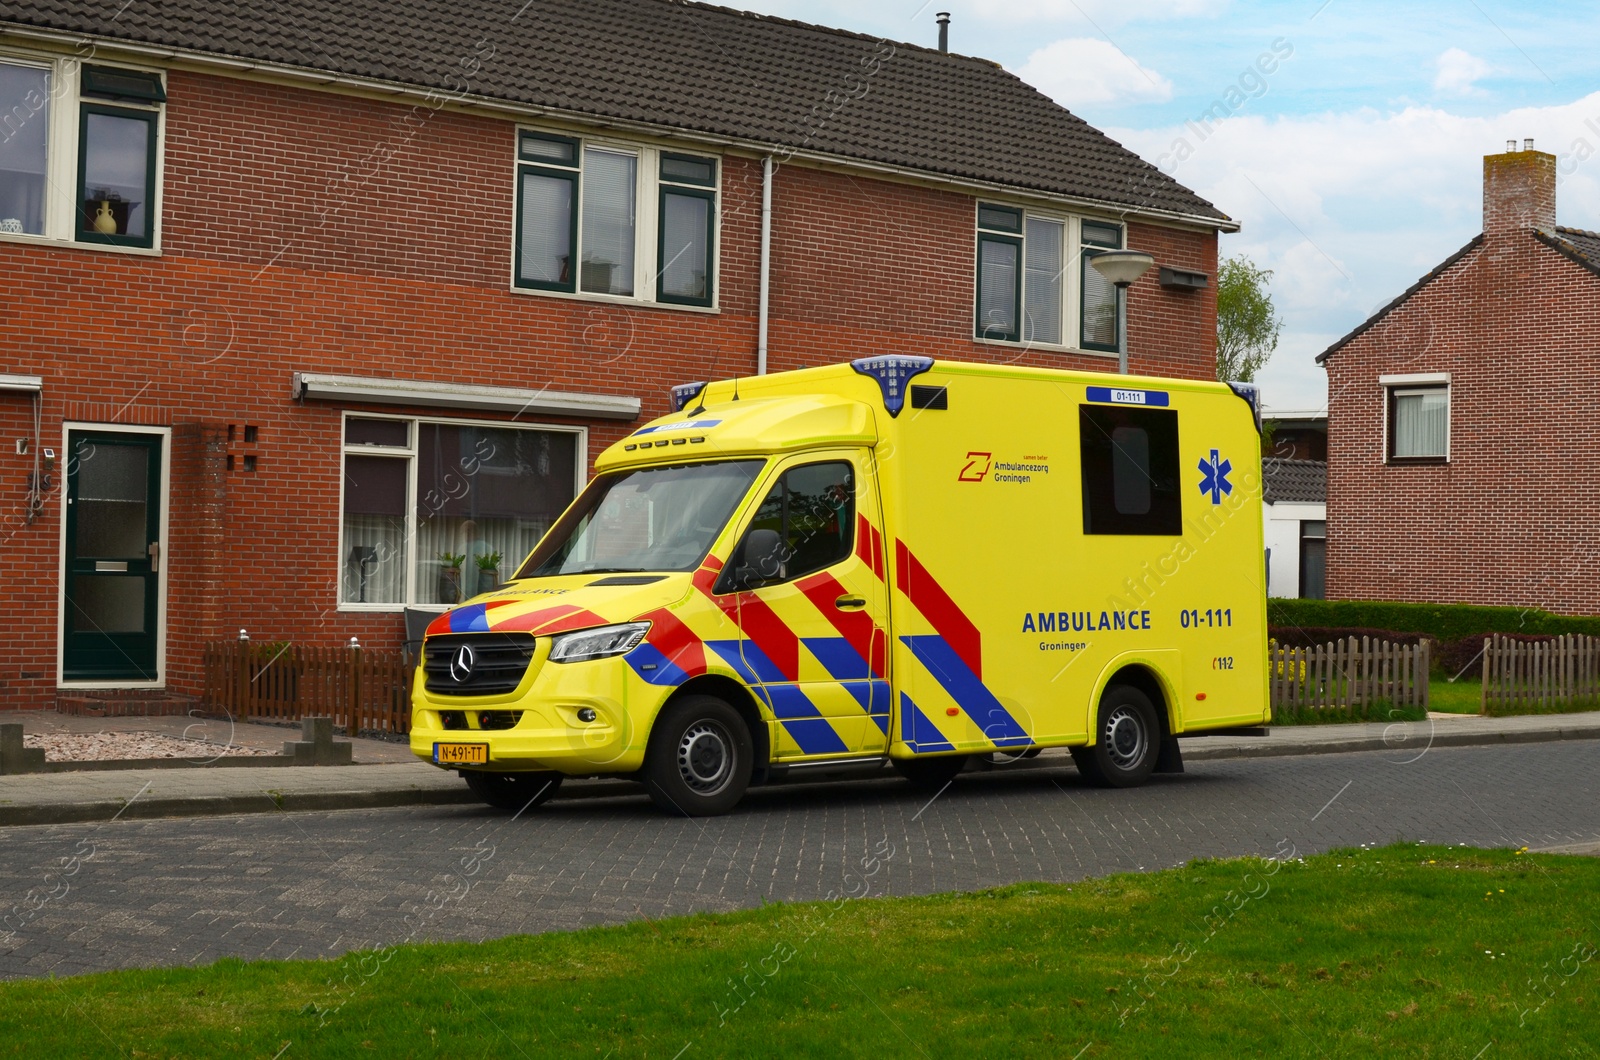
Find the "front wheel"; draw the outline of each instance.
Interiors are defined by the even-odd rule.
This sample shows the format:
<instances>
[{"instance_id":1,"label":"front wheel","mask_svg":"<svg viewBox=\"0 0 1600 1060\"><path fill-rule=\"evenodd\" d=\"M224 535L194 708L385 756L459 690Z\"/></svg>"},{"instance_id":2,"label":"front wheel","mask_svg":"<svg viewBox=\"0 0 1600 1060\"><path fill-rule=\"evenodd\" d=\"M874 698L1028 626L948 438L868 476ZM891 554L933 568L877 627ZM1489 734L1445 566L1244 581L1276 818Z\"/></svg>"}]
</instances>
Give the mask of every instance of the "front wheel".
<instances>
[{"instance_id":1,"label":"front wheel","mask_svg":"<svg viewBox=\"0 0 1600 1060\"><path fill-rule=\"evenodd\" d=\"M1095 745L1070 749L1075 764L1086 779L1097 786L1124 788L1143 784L1154 769L1160 746L1161 734L1156 712L1148 697L1138 689L1124 684L1108 688L1101 701Z\"/></svg>"},{"instance_id":2,"label":"front wheel","mask_svg":"<svg viewBox=\"0 0 1600 1060\"><path fill-rule=\"evenodd\" d=\"M557 772L490 773L464 770L462 775L471 791L484 802L499 809L520 811L538 806L552 798L560 787L564 775Z\"/></svg>"},{"instance_id":3,"label":"front wheel","mask_svg":"<svg viewBox=\"0 0 1600 1060\"><path fill-rule=\"evenodd\" d=\"M727 813L741 799L749 783L753 767L753 741L743 719L728 703L714 697L691 695L668 706L655 723L641 776L653 801L663 810L681 816L709 816Z\"/></svg>"}]
</instances>

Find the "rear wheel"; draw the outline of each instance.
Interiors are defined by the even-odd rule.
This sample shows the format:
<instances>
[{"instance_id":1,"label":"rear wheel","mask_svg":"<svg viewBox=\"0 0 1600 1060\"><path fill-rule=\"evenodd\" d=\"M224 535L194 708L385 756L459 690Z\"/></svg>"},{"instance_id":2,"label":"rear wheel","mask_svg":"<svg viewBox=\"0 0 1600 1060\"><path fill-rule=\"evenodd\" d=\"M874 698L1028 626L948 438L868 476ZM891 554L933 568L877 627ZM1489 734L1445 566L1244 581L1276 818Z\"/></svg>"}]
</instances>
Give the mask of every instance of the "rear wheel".
<instances>
[{"instance_id":1,"label":"rear wheel","mask_svg":"<svg viewBox=\"0 0 1600 1060\"><path fill-rule=\"evenodd\" d=\"M463 770L462 775L471 791L485 803L500 809L521 811L541 805L556 795L564 776L557 772L492 773Z\"/></svg>"},{"instance_id":2,"label":"rear wheel","mask_svg":"<svg viewBox=\"0 0 1600 1060\"><path fill-rule=\"evenodd\" d=\"M916 787L928 790L940 789L953 780L968 764L969 756L963 755L934 756L909 759L892 759L891 763L896 772Z\"/></svg>"},{"instance_id":3,"label":"rear wheel","mask_svg":"<svg viewBox=\"0 0 1600 1060\"><path fill-rule=\"evenodd\" d=\"M724 814L736 805L747 789L753 768L753 741L744 720L729 704L712 696L690 695L668 706L655 723L641 776L654 803L666 812L686 816L706 816Z\"/></svg>"},{"instance_id":4,"label":"rear wheel","mask_svg":"<svg viewBox=\"0 0 1600 1060\"><path fill-rule=\"evenodd\" d=\"M1101 700L1095 746L1071 748L1072 757L1080 773L1093 784L1105 787L1131 787L1144 783L1153 771L1160 748L1161 732L1155 708L1143 691L1128 685L1116 685L1107 689Z\"/></svg>"}]
</instances>

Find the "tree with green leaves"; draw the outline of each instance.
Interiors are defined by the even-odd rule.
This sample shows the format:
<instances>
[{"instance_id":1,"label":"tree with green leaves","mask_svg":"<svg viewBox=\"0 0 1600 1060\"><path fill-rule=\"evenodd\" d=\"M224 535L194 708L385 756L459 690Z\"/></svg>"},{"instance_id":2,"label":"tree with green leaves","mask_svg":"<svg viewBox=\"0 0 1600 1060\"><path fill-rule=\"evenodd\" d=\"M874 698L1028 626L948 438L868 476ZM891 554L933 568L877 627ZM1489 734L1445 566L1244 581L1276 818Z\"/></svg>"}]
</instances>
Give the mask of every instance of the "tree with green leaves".
<instances>
[{"instance_id":1,"label":"tree with green leaves","mask_svg":"<svg viewBox=\"0 0 1600 1060\"><path fill-rule=\"evenodd\" d=\"M1269 359L1277 346L1282 325L1267 289L1273 270L1258 268L1249 257L1241 255L1223 260L1219 268L1217 286L1217 378L1222 381L1249 382Z\"/></svg>"}]
</instances>

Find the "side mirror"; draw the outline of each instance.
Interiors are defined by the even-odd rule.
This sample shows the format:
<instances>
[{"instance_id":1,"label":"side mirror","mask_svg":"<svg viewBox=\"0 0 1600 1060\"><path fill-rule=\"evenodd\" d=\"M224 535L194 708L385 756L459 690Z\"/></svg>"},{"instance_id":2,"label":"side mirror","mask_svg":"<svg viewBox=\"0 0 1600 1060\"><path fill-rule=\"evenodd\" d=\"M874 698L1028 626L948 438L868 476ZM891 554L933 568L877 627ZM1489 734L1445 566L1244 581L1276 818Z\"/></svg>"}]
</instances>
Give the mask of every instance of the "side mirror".
<instances>
[{"instance_id":1,"label":"side mirror","mask_svg":"<svg viewBox=\"0 0 1600 1060\"><path fill-rule=\"evenodd\" d=\"M738 581L741 588L751 588L774 581L782 580L785 575L785 548L781 535L776 531L768 529L754 529L749 532L741 544Z\"/></svg>"}]
</instances>

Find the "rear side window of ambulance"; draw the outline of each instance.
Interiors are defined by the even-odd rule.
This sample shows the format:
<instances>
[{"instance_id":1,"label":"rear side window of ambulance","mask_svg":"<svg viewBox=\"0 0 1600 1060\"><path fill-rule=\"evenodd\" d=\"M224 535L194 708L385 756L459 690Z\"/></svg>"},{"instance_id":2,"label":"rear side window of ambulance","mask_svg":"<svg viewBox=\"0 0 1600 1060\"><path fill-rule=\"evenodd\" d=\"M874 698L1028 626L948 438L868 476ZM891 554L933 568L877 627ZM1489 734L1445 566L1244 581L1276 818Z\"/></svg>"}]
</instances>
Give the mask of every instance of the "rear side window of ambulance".
<instances>
[{"instance_id":1,"label":"rear side window of ambulance","mask_svg":"<svg viewBox=\"0 0 1600 1060\"><path fill-rule=\"evenodd\" d=\"M1181 534L1182 521L1179 470L1177 412L1169 409L1135 408L1082 404L1080 411L1084 534L1170 536Z\"/></svg>"}]
</instances>

